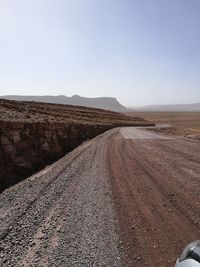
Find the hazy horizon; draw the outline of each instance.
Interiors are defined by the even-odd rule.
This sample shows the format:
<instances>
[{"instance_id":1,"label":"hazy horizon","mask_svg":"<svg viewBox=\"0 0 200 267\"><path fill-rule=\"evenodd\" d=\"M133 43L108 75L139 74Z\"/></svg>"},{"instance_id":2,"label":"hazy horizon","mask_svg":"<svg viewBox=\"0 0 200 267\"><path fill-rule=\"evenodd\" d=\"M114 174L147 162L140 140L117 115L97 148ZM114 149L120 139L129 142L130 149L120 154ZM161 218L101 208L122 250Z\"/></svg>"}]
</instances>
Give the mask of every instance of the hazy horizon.
<instances>
[{"instance_id":1,"label":"hazy horizon","mask_svg":"<svg viewBox=\"0 0 200 267\"><path fill-rule=\"evenodd\" d=\"M185 105L196 104L200 104L200 100L199 102L176 103L157 104L157 103L152 104L148 105L149 104L145 105L133 105L135 106L128 105L124 105L119 99L114 96L110 96L113 98L116 98L119 103L128 108L140 108L150 106L163 106L167 105L165 106L176 105ZM69 95L46 95L48 94L42 95L44 94L38 95L34 95L28 94L30 95L16 95L19 96L42 96L40 97L45 96L54 96L54 97L58 96L62 96L71 97L76 95L67 96ZM84 98L104 98L105 96L86 97L82 95L77 95ZM7 96L5 95L0 95L0 99L1 97L2 96Z\"/></svg>"},{"instance_id":2,"label":"hazy horizon","mask_svg":"<svg viewBox=\"0 0 200 267\"><path fill-rule=\"evenodd\" d=\"M196 103L200 102L200 19L199 15L200 1L196 0L171 0L167 1L147 0L60 0L56 1L50 0L17 0L0 0L0 71L1 75L0 84L0 95L64 95L68 96L77 95L85 97L115 97L123 106L132 107L149 105L180 104Z\"/></svg>"}]
</instances>

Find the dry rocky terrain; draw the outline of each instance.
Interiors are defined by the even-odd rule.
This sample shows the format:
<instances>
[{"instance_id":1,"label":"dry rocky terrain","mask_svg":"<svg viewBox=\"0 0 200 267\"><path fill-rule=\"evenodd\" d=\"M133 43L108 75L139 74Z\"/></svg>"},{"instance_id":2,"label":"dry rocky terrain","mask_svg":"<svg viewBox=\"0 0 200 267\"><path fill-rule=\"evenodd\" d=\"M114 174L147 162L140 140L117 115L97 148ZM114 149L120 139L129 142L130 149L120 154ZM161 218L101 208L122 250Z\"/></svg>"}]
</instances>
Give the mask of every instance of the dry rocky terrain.
<instances>
[{"instance_id":1,"label":"dry rocky terrain","mask_svg":"<svg viewBox=\"0 0 200 267\"><path fill-rule=\"evenodd\" d=\"M173 267L183 248L190 242L199 238L200 232L200 194L198 189L200 185L200 141L174 136L161 135L133 127L123 127L110 130L82 144L58 161L23 181L5 190L0 196L0 266L5 267L136 267Z\"/></svg>"},{"instance_id":2,"label":"dry rocky terrain","mask_svg":"<svg viewBox=\"0 0 200 267\"><path fill-rule=\"evenodd\" d=\"M33 172L66 153L64 157L24 180L6 189L0 195L0 267L48 267L52 266L67 267L106 267L139 267L143 266L152 267L172 267L184 247L190 242L199 238L200 212L200 195L197 189L200 185L200 144L198 140L175 136L171 136L148 131L138 127L116 127L121 126L150 125L147 121L134 117L130 118L122 114L102 110L58 105L54 105L25 102L2 101L0 110L2 116L0 138L1 142L0 151L0 170L4 172L3 178L17 178L14 182L20 181L18 174L28 175L28 171Z\"/></svg>"},{"instance_id":3,"label":"dry rocky terrain","mask_svg":"<svg viewBox=\"0 0 200 267\"><path fill-rule=\"evenodd\" d=\"M90 139L107 130L117 126L127 126L148 125L148 122L140 118L132 118L119 113L97 109L70 106L58 104L52 104L32 102L21 102L5 100L0 100L0 191L39 170L61 157L76 147L84 141Z\"/></svg>"},{"instance_id":4,"label":"dry rocky terrain","mask_svg":"<svg viewBox=\"0 0 200 267\"><path fill-rule=\"evenodd\" d=\"M154 122L158 125L164 125L168 126L170 125L172 127L158 127L151 129L154 131L170 135L174 135L186 137L200 140L200 112L161 112L157 111L153 112L152 111L150 112L127 112L126 114L133 117L137 116L141 116L146 119L150 121Z\"/></svg>"}]
</instances>

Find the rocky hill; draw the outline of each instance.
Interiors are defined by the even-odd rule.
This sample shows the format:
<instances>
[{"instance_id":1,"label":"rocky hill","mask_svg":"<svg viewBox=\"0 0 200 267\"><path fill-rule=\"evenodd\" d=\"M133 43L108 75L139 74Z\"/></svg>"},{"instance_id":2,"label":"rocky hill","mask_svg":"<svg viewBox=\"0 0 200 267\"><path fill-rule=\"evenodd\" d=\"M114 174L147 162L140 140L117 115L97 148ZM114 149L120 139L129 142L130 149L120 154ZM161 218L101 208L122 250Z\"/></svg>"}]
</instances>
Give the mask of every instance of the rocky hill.
<instances>
[{"instance_id":1,"label":"rocky hill","mask_svg":"<svg viewBox=\"0 0 200 267\"><path fill-rule=\"evenodd\" d=\"M48 95L44 96L30 96L10 95L5 95L7 96L2 96L3 99L15 100L22 101L30 101L41 102L52 103L63 104L79 106L84 106L88 107L97 108L114 111L120 112L127 111L127 109L122 105L118 102L116 98L106 97L88 98L75 95L71 97L67 97L64 95L52 96Z\"/></svg>"},{"instance_id":2,"label":"rocky hill","mask_svg":"<svg viewBox=\"0 0 200 267\"><path fill-rule=\"evenodd\" d=\"M23 102L4 100L0 100L0 186L0 191L9 186L23 179L63 156L83 142L96 136L111 128L121 126L128 126L147 125L152 124L140 118L126 116L126 115L110 111L81 107L68 106L59 104L52 104L32 102Z\"/></svg>"}]
</instances>

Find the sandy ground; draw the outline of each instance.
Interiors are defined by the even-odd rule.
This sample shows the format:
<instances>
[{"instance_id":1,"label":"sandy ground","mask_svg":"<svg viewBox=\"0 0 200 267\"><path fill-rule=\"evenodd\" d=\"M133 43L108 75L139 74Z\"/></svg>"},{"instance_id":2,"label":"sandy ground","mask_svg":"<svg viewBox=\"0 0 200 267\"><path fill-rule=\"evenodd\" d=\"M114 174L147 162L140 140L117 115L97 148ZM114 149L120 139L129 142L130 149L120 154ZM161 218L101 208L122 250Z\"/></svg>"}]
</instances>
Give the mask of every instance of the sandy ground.
<instances>
[{"instance_id":1,"label":"sandy ground","mask_svg":"<svg viewBox=\"0 0 200 267\"><path fill-rule=\"evenodd\" d=\"M192 240L199 239L200 233L199 229L200 217L200 195L198 190L200 183L200 144L198 141L188 140L175 137L171 138L166 137L155 134L141 132L141 139L138 138L138 130L132 130L132 136L126 133L130 133L130 128L120 130L122 134L117 135L109 142L107 156L109 175L114 193L114 197L119 220L121 226L120 231L121 237L123 241L124 261L124 266L161 266L165 267L169 266L173 266L175 260L183 247ZM122 135L126 137L122 139Z\"/></svg>"},{"instance_id":2,"label":"sandy ground","mask_svg":"<svg viewBox=\"0 0 200 267\"><path fill-rule=\"evenodd\" d=\"M200 112L160 112L156 111L158 112L127 112L126 114L130 116L137 117L137 116L140 117L140 116L150 121L152 121L158 124L172 124L174 127L192 129L200 130Z\"/></svg>"},{"instance_id":3,"label":"sandy ground","mask_svg":"<svg viewBox=\"0 0 200 267\"><path fill-rule=\"evenodd\" d=\"M134 128L118 128L107 132L80 146L68 155L39 173L4 191L0 196L0 266L101 266L168 267L173 266L182 249L188 242L200 238L200 178L200 145L199 141L176 137L165 136Z\"/></svg>"},{"instance_id":4,"label":"sandy ground","mask_svg":"<svg viewBox=\"0 0 200 267\"><path fill-rule=\"evenodd\" d=\"M156 111L158 112L127 112L126 114L134 117L141 116L146 119L152 122L154 122L158 125L170 125L173 127L169 128L161 127L159 128L161 129L157 128L152 129L157 132L162 133L169 135L183 136L186 137L195 139L200 140L200 112L160 112Z\"/></svg>"}]
</instances>

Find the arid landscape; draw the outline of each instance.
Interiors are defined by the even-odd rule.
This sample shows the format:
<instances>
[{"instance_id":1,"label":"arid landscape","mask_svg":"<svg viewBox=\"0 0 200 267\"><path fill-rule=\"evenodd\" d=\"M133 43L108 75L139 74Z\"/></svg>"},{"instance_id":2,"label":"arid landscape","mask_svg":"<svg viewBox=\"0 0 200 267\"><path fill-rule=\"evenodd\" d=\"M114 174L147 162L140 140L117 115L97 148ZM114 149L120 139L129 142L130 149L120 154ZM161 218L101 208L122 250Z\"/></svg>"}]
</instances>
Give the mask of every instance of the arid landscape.
<instances>
[{"instance_id":1,"label":"arid landscape","mask_svg":"<svg viewBox=\"0 0 200 267\"><path fill-rule=\"evenodd\" d=\"M200 267L200 74L200 1L178 0L108 0L41 0L0 0L0 207L0 267Z\"/></svg>"},{"instance_id":2,"label":"arid landscape","mask_svg":"<svg viewBox=\"0 0 200 267\"><path fill-rule=\"evenodd\" d=\"M79 145L83 142L96 136L111 128L121 126L133 126L148 125L153 124L141 118L134 118L122 114L104 110L73 106L54 104L31 102L21 102L4 100L0 100L0 140L1 144L0 149L0 191L9 186L27 177L58 159Z\"/></svg>"},{"instance_id":3,"label":"arid landscape","mask_svg":"<svg viewBox=\"0 0 200 267\"><path fill-rule=\"evenodd\" d=\"M150 111L146 112L142 112L136 111L138 112L128 112L125 114L133 116L140 116L143 118L145 118L150 121L154 121L156 123L166 124L169 123L173 125L174 126L181 127L185 127L193 129L200 129L200 112L187 112L189 111L181 112L164 112L154 111L156 112Z\"/></svg>"},{"instance_id":4,"label":"arid landscape","mask_svg":"<svg viewBox=\"0 0 200 267\"><path fill-rule=\"evenodd\" d=\"M110 97L104 97L88 98L77 95L73 95L72 97L67 97L64 95L53 96L49 95L43 96L36 96L32 95L32 96L11 95L7 95L5 96L1 96L2 99L14 100L21 101L30 101L48 103L61 104L68 105L83 106L93 108L97 108L119 112L124 112L128 110L128 109L118 102L116 98Z\"/></svg>"},{"instance_id":5,"label":"arid landscape","mask_svg":"<svg viewBox=\"0 0 200 267\"><path fill-rule=\"evenodd\" d=\"M154 112L150 111L148 112L126 112L125 114L129 115L130 116L138 116L144 118L148 120L156 123L158 125L171 126L173 127L164 127L154 128L153 131L154 131L166 134L173 135L182 136L196 139L200 139L200 112L162 112L156 111Z\"/></svg>"},{"instance_id":6,"label":"arid landscape","mask_svg":"<svg viewBox=\"0 0 200 267\"><path fill-rule=\"evenodd\" d=\"M85 142L58 161L30 177L4 191L0 196L0 258L3 266L63 266L85 266L140 267L144 266L153 267L169 267L173 266L183 247L199 236L200 214L200 195L197 189L200 185L200 148L199 141L175 136L162 135L133 127L119 127L115 129L111 129L89 141Z\"/></svg>"},{"instance_id":7,"label":"arid landscape","mask_svg":"<svg viewBox=\"0 0 200 267\"><path fill-rule=\"evenodd\" d=\"M1 189L11 186L0 195L0 251L1 266L64 266L72 266L151 267L172 267L185 244L199 237L200 214L199 212L200 196L198 192L200 172L200 140L184 137L183 130L198 131L199 113L134 113L122 114L104 110L55 104L1 100L0 104L1 126ZM154 121L159 124L172 124L173 127L153 127ZM171 130L180 129L180 134Z\"/></svg>"}]
</instances>

